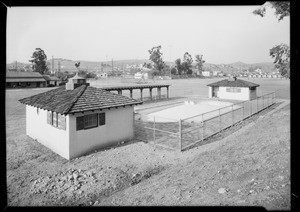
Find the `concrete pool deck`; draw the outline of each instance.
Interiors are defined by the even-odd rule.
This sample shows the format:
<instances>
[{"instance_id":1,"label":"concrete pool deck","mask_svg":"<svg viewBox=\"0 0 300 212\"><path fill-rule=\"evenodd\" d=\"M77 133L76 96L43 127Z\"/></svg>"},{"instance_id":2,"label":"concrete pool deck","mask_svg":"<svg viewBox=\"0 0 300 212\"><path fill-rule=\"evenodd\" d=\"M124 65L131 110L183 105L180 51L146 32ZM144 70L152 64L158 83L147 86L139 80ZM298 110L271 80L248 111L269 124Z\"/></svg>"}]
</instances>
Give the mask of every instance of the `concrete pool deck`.
<instances>
[{"instance_id":1,"label":"concrete pool deck","mask_svg":"<svg viewBox=\"0 0 300 212\"><path fill-rule=\"evenodd\" d=\"M228 107L233 105L233 111L242 107L234 104L233 103L221 101L205 100L197 102L189 101L185 101L182 105L176 106L158 111L153 113L151 113L146 116L142 117L142 120L147 121L153 121L155 116L155 122L175 122L185 119L189 119L189 121L195 121L199 122L202 121L202 118L201 114L206 113L203 117L203 120L206 120L219 115L219 111L218 109L222 108L220 111L220 115L231 111L232 107Z\"/></svg>"}]
</instances>

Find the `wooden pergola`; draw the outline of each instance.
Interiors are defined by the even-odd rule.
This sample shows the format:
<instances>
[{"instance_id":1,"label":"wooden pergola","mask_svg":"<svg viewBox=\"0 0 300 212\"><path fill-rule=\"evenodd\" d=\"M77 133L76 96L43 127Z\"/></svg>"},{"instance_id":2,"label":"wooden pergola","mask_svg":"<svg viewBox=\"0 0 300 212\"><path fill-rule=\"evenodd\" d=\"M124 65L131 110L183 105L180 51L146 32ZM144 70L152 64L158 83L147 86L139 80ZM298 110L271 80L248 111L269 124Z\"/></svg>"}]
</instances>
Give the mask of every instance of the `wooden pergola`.
<instances>
[{"instance_id":1,"label":"wooden pergola","mask_svg":"<svg viewBox=\"0 0 300 212\"><path fill-rule=\"evenodd\" d=\"M153 100L152 91L153 88L156 88L157 90L158 98L161 99L161 88L164 88L164 86L167 90L167 100L169 97L169 86L171 86L166 84L163 84L159 85L140 85L128 86L124 86L106 87L101 88L108 91L116 91L119 93L117 94L122 94L122 91L125 90L129 90L130 92L130 97L133 98L133 90L135 89L139 89L140 91L140 97L142 101L143 99L143 90L145 89L149 89L150 97L151 100Z\"/></svg>"}]
</instances>

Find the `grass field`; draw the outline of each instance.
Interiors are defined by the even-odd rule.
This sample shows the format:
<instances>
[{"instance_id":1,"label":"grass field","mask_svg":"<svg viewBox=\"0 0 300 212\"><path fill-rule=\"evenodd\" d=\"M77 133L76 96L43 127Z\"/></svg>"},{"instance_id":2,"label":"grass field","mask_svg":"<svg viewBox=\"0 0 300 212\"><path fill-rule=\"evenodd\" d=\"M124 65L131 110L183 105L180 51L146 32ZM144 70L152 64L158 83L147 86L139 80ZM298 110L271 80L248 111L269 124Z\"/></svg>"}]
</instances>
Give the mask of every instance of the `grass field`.
<instances>
[{"instance_id":1,"label":"grass field","mask_svg":"<svg viewBox=\"0 0 300 212\"><path fill-rule=\"evenodd\" d=\"M210 205L233 204L232 195L238 201L245 205L264 205L272 209L289 209L290 198L287 194L289 190L289 106L284 109L261 121L258 117L252 120L253 127L238 137L233 137L228 145L223 144L214 152L201 153L206 147L204 146L179 154L162 149L155 149L146 143L135 140L110 149L103 150L69 161L62 158L26 135L25 130L25 105L18 103L19 99L43 92L54 88L39 88L35 89L11 89L6 91L5 109L6 115L6 150L7 186L8 206L37 206L69 205L73 206L84 205L110 205L115 204L108 198L119 199L121 205L127 205L144 204L139 202L137 195L146 200L146 205L161 204L190 205L205 204ZM159 83L171 83L171 97L182 96L200 95L207 96L209 88L205 85L220 79L176 80L161 82ZM277 90L276 98L289 99L289 80L271 79L255 79L249 80L260 85L258 92L265 93ZM220 177L219 173L214 173L217 169L221 170L222 177L232 179L232 185L240 186L240 195L233 193L227 197L214 197L214 201L208 198L214 194L212 188L216 189L224 185L222 180L217 180L214 176ZM202 183L209 184L213 177L218 184L208 190L204 188L194 192L199 195L191 198L190 204L187 199L177 199L177 194L182 197L188 192L187 186L194 188ZM138 188L130 200L121 200L117 193ZM119 78L104 82L93 82L97 87L119 85ZM153 175L164 176L160 181L161 185L151 181ZM68 177L74 173L79 174L78 181ZM150 188L138 186L146 180ZM159 199L162 193L173 200ZM192 180L185 181L182 177L193 175ZM184 174L174 174L179 172L176 167L182 168ZM203 169L203 160L208 164L207 168ZM255 189L250 188L254 182L258 184ZM178 193L174 193L168 188L176 188ZM151 184L155 191L152 195L148 193L152 191ZM256 195L264 187L269 188ZM238 178L236 182L230 171ZM193 170L192 164L196 168L192 173L189 169ZM256 180L249 183L252 177ZM229 135L235 131L228 131ZM239 167L248 167L238 170ZM249 194L253 189L255 193ZM237 167L233 164L240 163ZM145 195L138 193L142 191ZM219 141L213 144L218 145Z\"/></svg>"}]
</instances>

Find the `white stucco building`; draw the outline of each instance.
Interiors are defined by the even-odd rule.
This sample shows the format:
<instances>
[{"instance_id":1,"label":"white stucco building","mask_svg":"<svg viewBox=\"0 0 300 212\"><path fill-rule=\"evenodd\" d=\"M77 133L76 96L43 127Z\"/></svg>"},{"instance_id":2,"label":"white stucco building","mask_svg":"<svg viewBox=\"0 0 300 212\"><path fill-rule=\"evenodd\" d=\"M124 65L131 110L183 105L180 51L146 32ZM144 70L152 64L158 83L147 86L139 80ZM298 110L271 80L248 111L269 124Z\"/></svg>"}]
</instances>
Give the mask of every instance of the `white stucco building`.
<instances>
[{"instance_id":1,"label":"white stucco building","mask_svg":"<svg viewBox=\"0 0 300 212\"><path fill-rule=\"evenodd\" d=\"M146 72L137 72L134 76L135 79L148 79L148 73Z\"/></svg>"},{"instance_id":2,"label":"white stucco building","mask_svg":"<svg viewBox=\"0 0 300 212\"><path fill-rule=\"evenodd\" d=\"M259 85L257 84L242 80L238 79L235 77L231 77L231 78L219 81L214 83L208 84L209 88L209 98L216 98L225 99L240 100L244 101L256 98L256 89Z\"/></svg>"},{"instance_id":3,"label":"white stucco building","mask_svg":"<svg viewBox=\"0 0 300 212\"><path fill-rule=\"evenodd\" d=\"M84 78L75 75L66 85L46 92L19 100L21 103L26 104L26 134L68 160L90 152L96 149L116 144L120 142L132 139L134 135L133 126L134 116L133 118L134 105L143 103L134 99L97 88L90 87Z\"/></svg>"},{"instance_id":4,"label":"white stucco building","mask_svg":"<svg viewBox=\"0 0 300 212\"><path fill-rule=\"evenodd\" d=\"M213 74L209 71L202 71L202 75L206 77L209 77Z\"/></svg>"},{"instance_id":5,"label":"white stucco building","mask_svg":"<svg viewBox=\"0 0 300 212\"><path fill-rule=\"evenodd\" d=\"M98 76L96 77L101 78L107 78L107 73L101 73L96 75Z\"/></svg>"}]
</instances>

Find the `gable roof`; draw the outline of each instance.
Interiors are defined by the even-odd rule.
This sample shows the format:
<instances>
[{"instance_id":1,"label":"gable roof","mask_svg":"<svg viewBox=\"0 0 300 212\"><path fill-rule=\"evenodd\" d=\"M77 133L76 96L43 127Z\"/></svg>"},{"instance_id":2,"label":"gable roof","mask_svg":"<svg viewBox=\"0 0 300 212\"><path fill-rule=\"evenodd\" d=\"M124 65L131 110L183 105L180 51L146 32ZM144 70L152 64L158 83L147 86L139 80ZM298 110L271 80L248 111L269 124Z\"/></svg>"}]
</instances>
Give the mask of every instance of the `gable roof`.
<instances>
[{"instance_id":1,"label":"gable roof","mask_svg":"<svg viewBox=\"0 0 300 212\"><path fill-rule=\"evenodd\" d=\"M66 90L65 85L58 88L26 98L20 99L19 102L28 105L55 112L66 115L67 114L90 111L92 110L105 109L124 106L129 105L133 105L142 104L143 102L124 96L118 94L112 93L103 89L82 85L73 90Z\"/></svg>"},{"instance_id":2,"label":"gable roof","mask_svg":"<svg viewBox=\"0 0 300 212\"><path fill-rule=\"evenodd\" d=\"M44 75L43 74L43 78L48 81L59 81L59 80L56 76Z\"/></svg>"},{"instance_id":3,"label":"gable roof","mask_svg":"<svg viewBox=\"0 0 300 212\"><path fill-rule=\"evenodd\" d=\"M16 72L10 71L12 72L6 72L6 78L42 78L43 80L43 76L38 72L32 72L28 71L24 72Z\"/></svg>"},{"instance_id":4,"label":"gable roof","mask_svg":"<svg viewBox=\"0 0 300 212\"><path fill-rule=\"evenodd\" d=\"M213 87L211 86L226 87L257 87L260 85L246 81L239 79L238 79L231 81L227 79L225 79L223 80L206 85L209 86Z\"/></svg>"}]
</instances>

